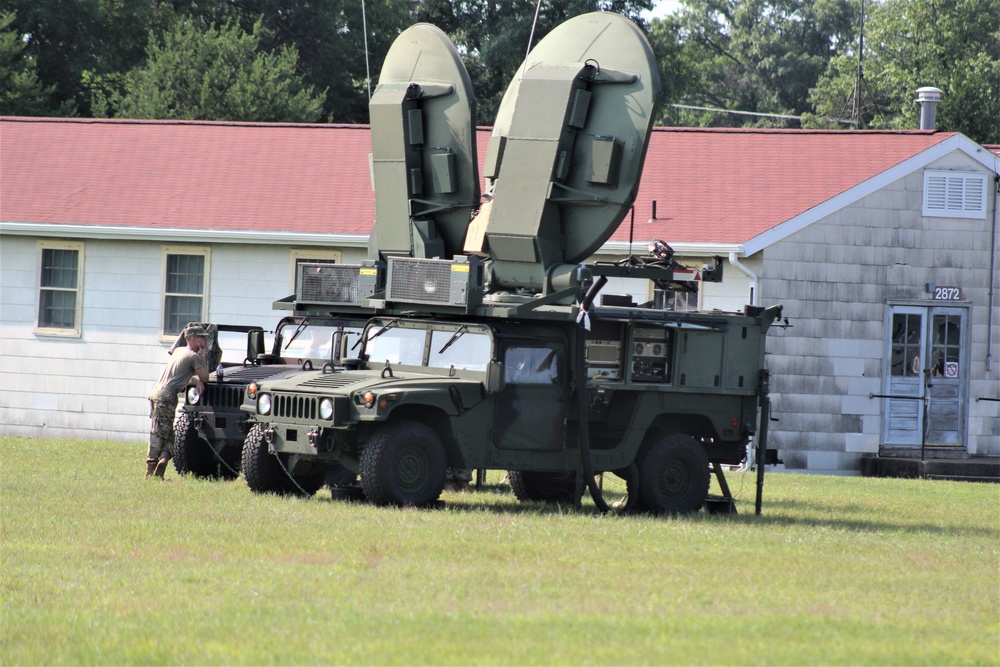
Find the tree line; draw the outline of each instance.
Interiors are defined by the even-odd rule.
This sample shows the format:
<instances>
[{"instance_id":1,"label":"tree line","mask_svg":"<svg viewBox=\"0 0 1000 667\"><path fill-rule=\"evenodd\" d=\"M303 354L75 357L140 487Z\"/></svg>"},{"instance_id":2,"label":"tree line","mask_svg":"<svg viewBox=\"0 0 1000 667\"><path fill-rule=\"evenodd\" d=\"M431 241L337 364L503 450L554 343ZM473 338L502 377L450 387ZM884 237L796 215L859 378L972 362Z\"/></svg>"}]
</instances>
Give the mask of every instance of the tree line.
<instances>
[{"instance_id":1,"label":"tree line","mask_svg":"<svg viewBox=\"0 0 1000 667\"><path fill-rule=\"evenodd\" d=\"M571 16L601 9L626 15L646 31L660 64L663 89L658 124L708 127L917 128L916 88L934 85L945 92L938 110L938 129L962 132L980 143L1000 143L1000 0L683 0L675 14L645 20L653 0L543 0L539 5L525 0L101 0L0 0L0 115L20 115L303 122L366 123L367 103L388 47L403 29L415 22L431 22L448 33L465 60L475 87L480 124L491 124L507 83L525 54L534 23L534 41Z\"/></svg>"}]
</instances>

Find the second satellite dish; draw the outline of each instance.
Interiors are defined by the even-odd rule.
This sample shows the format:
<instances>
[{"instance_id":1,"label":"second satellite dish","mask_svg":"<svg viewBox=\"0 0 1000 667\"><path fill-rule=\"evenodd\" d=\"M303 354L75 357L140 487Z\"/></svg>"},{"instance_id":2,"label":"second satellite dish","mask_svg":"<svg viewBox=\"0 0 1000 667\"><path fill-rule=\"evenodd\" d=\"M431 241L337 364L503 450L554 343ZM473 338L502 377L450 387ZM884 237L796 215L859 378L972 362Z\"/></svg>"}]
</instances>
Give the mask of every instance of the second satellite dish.
<instances>
[{"instance_id":1,"label":"second satellite dish","mask_svg":"<svg viewBox=\"0 0 1000 667\"><path fill-rule=\"evenodd\" d=\"M484 166L488 204L474 222L466 250L487 252L491 257L494 286L551 289L553 274L570 270L559 266L577 263L591 256L617 228L634 202L653 120L659 80L655 56L644 34L630 21L614 13L590 13L570 19L553 30L531 51L510 84L499 107Z\"/></svg>"}]
</instances>

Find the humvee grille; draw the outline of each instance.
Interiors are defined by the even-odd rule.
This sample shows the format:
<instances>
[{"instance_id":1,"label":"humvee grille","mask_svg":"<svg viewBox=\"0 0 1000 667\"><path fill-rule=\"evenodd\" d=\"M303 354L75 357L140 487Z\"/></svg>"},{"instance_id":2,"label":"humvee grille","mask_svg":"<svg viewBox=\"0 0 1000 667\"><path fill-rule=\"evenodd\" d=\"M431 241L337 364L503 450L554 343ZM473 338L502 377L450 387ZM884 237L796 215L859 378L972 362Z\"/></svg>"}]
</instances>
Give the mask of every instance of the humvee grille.
<instances>
[{"instance_id":1,"label":"humvee grille","mask_svg":"<svg viewBox=\"0 0 1000 667\"><path fill-rule=\"evenodd\" d=\"M241 385L224 385L205 383L205 391L201 403L204 406L208 406L220 408L238 408L242 405L244 387Z\"/></svg>"},{"instance_id":2,"label":"humvee grille","mask_svg":"<svg viewBox=\"0 0 1000 667\"><path fill-rule=\"evenodd\" d=\"M272 415L277 418L306 419L316 419L317 413L317 399L314 397L291 395L275 394L272 401Z\"/></svg>"}]
</instances>

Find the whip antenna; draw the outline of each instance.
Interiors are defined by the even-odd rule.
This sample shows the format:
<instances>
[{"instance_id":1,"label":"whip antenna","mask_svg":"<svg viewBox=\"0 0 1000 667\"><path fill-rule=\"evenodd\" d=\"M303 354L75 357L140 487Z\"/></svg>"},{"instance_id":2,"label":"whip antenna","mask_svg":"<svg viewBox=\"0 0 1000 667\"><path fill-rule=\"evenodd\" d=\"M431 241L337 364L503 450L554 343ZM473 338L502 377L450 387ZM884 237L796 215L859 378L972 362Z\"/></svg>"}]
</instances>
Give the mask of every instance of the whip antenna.
<instances>
[{"instance_id":1,"label":"whip antenna","mask_svg":"<svg viewBox=\"0 0 1000 667\"><path fill-rule=\"evenodd\" d=\"M524 64L521 71L521 76L523 76L523 72L527 65L527 57L530 52L537 23L540 10L541 0L537 0L536 7L526 50L526 54Z\"/></svg>"},{"instance_id":2,"label":"whip antenna","mask_svg":"<svg viewBox=\"0 0 1000 667\"><path fill-rule=\"evenodd\" d=\"M367 32L366 9L365 0L362 0L362 16L363 22L364 44L366 68L366 84L369 104L371 101L371 83Z\"/></svg>"}]
</instances>

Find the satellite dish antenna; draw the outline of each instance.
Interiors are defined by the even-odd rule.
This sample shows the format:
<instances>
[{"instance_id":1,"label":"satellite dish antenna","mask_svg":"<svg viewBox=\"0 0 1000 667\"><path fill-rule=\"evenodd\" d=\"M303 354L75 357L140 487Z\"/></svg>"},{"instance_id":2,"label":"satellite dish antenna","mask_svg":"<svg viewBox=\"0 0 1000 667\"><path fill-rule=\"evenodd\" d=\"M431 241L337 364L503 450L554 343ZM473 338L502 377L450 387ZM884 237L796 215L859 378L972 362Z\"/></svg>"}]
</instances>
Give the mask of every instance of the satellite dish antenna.
<instances>
[{"instance_id":1,"label":"satellite dish antenna","mask_svg":"<svg viewBox=\"0 0 1000 667\"><path fill-rule=\"evenodd\" d=\"M451 258L462 249L472 211L479 206L480 195L475 125L475 103L471 80L458 51L445 33L433 25L421 22L403 31L392 44L386 56L375 92L369 104L372 142L371 170L376 197L376 223L370 243L370 255L399 256Z\"/></svg>"},{"instance_id":2,"label":"satellite dish antenna","mask_svg":"<svg viewBox=\"0 0 1000 667\"><path fill-rule=\"evenodd\" d=\"M492 283L510 288L553 289L556 274L568 275L603 244L617 228L633 205L652 126L659 85L657 62L647 39L634 23L617 14L598 12L577 16L556 27L532 49L501 101L489 143L484 169L487 193L493 199L482 209L472 227L484 227L485 249L491 257Z\"/></svg>"}]
</instances>

